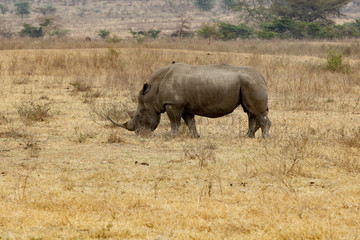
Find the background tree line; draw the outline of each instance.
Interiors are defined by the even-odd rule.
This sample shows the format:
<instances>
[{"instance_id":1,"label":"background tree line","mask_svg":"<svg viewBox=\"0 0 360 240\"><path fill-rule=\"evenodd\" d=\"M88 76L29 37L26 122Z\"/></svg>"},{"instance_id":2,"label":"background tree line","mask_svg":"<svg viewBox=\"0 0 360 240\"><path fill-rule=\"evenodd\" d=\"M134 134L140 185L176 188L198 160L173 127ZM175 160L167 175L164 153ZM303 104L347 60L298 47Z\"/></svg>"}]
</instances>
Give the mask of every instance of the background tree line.
<instances>
[{"instance_id":1,"label":"background tree line","mask_svg":"<svg viewBox=\"0 0 360 240\"><path fill-rule=\"evenodd\" d=\"M182 24L178 26L176 31L170 36L179 38L192 37L197 33L200 37L211 39L220 39L225 40L241 38L250 38L271 39L275 38L284 39L292 38L297 39L315 39L356 38L360 37L360 19L355 20L344 24L335 24L333 18L342 16L342 8L351 2L354 4L360 2L360 0L221 0L222 5L226 11L232 11L237 12L242 23L236 24L225 22L221 22L209 24L204 24L201 28L194 32L190 31L187 20L182 19ZM30 1L21 1L2 0L2 2L9 3L13 3L14 14L21 16L22 19L32 11L41 14L43 18L40 22L39 26L32 26L31 24L23 23L23 28L20 32L20 36L41 37L46 35L55 36L63 36L69 31L59 29L52 17L56 12L56 7L49 5L39 6L31 8L31 4ZM138 39L149 38L158 38L160 30L151 30L150 32L144 31L130 32L134 38ZM193 3L203 11L210 11L215 5L215 0L193 0ZM86 0L61 0L60 2L71 3L86 4ZM9 8L6 4L0 3L0 10L3 14L7 12ZM97 34L102 38L107 38L103 34L107 32L105 28L103 33ZM31 2L39 4L41 0L33 0ZM46 0L46 2L51 3L56 0Z\"/></svg>"},{"instance_id":2,"label":"background tree line","mask_svg":"<svg viewBox=\"0 0 360 240\"><path fill-rule=\"evenodd\" d=\"M243 23L238 24L234 24L222 22L215 24L204 24L202 28L196 32L202 37L207 38L216 38L226 40L240 38L253 38L270 39L275 38L286 39L290 38L299 39L323 39L346 38L356 38L360 37L360 19L355 20L344 24L335 24L334 18L343 16L341 9L348 4L355 1L349 0L227 0L227 6L232 10L238 12L241 17Z\"/></svg>"}]
</instances>

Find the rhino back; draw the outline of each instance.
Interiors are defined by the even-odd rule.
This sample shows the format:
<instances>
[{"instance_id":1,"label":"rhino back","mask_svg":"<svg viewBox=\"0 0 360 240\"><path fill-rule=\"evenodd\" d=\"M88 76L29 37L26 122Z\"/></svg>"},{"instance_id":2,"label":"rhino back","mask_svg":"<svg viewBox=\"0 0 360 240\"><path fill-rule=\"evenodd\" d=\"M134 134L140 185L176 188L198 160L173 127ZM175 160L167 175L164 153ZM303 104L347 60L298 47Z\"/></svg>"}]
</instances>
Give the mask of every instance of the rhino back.
<instances>
[{"instance_id":1,"label":"rhino back","mask_svg":"<svg viewBox=\"0 0 360 240\"><path fill-rule=\"evenodd\" d=\"M261 76L255 69L248 67L236 67L224 64L218 65L196 66L192 66L184 64L175 64L170 66L159 83L158 94L158 100L160 105L172 104L184 107L184 111L192 113L196 115L211 117L219 117L231 113L242 101L242 94L241 87L247 88L245 95L259 95L255 98L264 98L263 94L257 94L256 89L261 85L266 87L265 82ZM248 104L250 108L257 108L256 104ZM248 103L254 99L248 98ZM255 94L250 92L255 90ZM266 96L266 105L267 103L267 94Z\"/></svg>"}]
</instances>

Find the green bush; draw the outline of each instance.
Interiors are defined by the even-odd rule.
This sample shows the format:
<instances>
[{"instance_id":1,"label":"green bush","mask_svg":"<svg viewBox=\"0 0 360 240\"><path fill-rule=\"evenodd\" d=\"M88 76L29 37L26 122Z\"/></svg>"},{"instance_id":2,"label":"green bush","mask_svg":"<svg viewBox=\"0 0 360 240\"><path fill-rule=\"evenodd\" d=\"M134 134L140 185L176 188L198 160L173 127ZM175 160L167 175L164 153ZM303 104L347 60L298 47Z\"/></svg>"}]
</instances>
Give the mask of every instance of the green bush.
<instances>
[{"instance_id":1,"label":"green bush","mask_svg":"<svg viewBox=\"0 0 360 240\"><path fill-rule=\"evenodd\" d=\"M133 38L138 40L144 38L151 38L155 39L158 38L159 34L160 34L161 30L156 30L152 29L147 31L134 31L131 29L129 29L130 34L134 37Z\"/></svg>"},{"instance_id":2,"label":"green bush","mask_svg":"<svg viewBox=\"0 0 360 240\"><path fill-rule=\"evenodd\" d=\"M23 37L28 36L32 38L39 38L44 36L44 32L45 33L43 28L45 28L53 24L53 20L49 18L45 18L43 22L39 24L39 27L36 27L30 24L24 23L23 25L23 29L18 33Z\"/></svg>"},{"instance_id":3,"label":"green bush","mask_svg":"<svg viewBox=\"0 0 360 240\"><path fill-rule=\"evenodd\" d=\"M213 8L215 4L215 0L195 0L195 4L202 10L205 11L209 11Z\"/></svg>"},{"instance_id":4,"label":"green bush","mask_svg":"<svg viewBox=\"0 0 360 240\"><path fill-rule=\"evenodd\" d=\"M292 26L294 21L292 20L288 17L283 17L275 19L272 22L268 23L261 23L259 27L263 29L263 31L274 32L281 34L282 34L290 30Z\"/></svg>"},{"instance_id":5,"label":"green bush","mask_svg":"<svg viewBox=\"0 0 360 240\"><path fill-rule=\"evenodd\" d=\"M98 36L99 36L104 39L108 38L110 36L110 32L104 29L98 31Z\"/></svg>"},{"instance_id":6,"label":"green bush","mask_svg":"<svg viewBox=\"0 0 360 240\"><path fill-rule=\"evenodd\" d=\"M8 10L8 6L0 3L0 10L2 14L5 14Z\"/></svg>"},{"instance_id":7,"label":"green bush","mask_svg":"<svg viewBox=\"0 0 360 240\"><path fill-rule=\"evenodd\" d=\"M199 30L195 31L200 37L208 39L210 38L214 38L218 37L219 34L217 25L215 24L202 24L202 26Z\"/></svg>"},{"instance_id":8,"label":"green bush","mask_svg":"<svg viewBox=\"0 0 360 240\"><path fill-rule=\"evenodd\" d=\"M67 36L65 35L71 30L63 29L55 29L53 30L49 32L48 31L49 36L53 36L51 37L55 36L60 38L61 37Z\"/></svg>"},{"instance_id":9,"label":"green bush","mask_svg":"<svg viewBox=\"0 0 360 240\"><path fill-rule=\"evenodd\" d=\"M229 10L235 7L236 5L236 4L235 0L223 0L224 7Z\"/></svg>"},{"instance_id":10,"label":"green bush","mask_svg":"<svg viewBox=\"0 0 360 240\"><path fill-rule=\"evenodd\" d=\"M269 40L272 39L276 38L279 35L275 32L269 31L265 31L263 30L261 31L257 31L256 34L258 38L263 39Z\"/></svg>"},{"instance_id":11,"label":"green bush","mask_svg":"<svg viewBox=\"0 0 360 240\"><path fill-rule=\"evenodd\" d=\"M31 26L33 25L25 23L23 24L23 28L20 32L20 36L24 37L27 36L31 37L32 38L38 38L43 36L43 33L41 25L40 27Z\"/></svg>"},{"instance_id":12,"label":"green bush","mask_svg":"<svg viewBox=\"0 0 360 240\"><path fill-rule=\"evenodd\" d=\"M145 30L144 34L148 37L155 39L157 39L161 31L162 30L156 30L152 29L146 32Z\"/></svg>"},{"instance_id":13,"label":"green bush","mask_svg":"<svg viewBox=\"0 0 360 240\"><path fill-rule=\"evenodd\" d=\"M338 72L349 73L350 69L350 66L345 64L343 64L342 57L342 55L337 53L333 50L328 50L328 52L326 68L327 69L331 71Z\"/></svg>"},{"instance_id":14,"label":"green bush","mask_svg":"<svg viewBox=\"0 0 360 240\"><path fill-rule=\"evenodd\" d=\"M220 22L219 25L219 35L221 39L226 40L236 39L239 38L246 39L254 37L255 30L253 28L241 23L239 25L235 25L228 23L224 22Z\"/></svg>"}]
</instances>

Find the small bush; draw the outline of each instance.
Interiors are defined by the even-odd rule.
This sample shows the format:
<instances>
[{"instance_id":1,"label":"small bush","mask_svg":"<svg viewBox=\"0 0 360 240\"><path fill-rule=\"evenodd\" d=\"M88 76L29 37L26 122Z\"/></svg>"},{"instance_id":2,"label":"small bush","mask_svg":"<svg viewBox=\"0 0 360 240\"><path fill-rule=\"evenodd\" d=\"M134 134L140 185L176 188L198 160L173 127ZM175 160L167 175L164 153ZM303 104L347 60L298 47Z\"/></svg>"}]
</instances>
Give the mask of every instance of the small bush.
<instances>
[{"instance_id":1,"label":"small bush","mask_svg":"<svg viewBox=\"0 0 360 240\"><path fill-rule=\"evenodd\" d=\"M118 36L114 34L112 36L107 38L106 41L110 43L117 43L122 41L122 39Z\"/></svg>"},{"instance_id":2,"label":"small bush","mask_svg":"<svg viewBox=\"0 0 360 240\"><path fill-rule=\"evenodd\" d=\"M0 10L2 14L4 14L9 10L8 6L0 3Z\"/></svg>"},{"instance_id":3,"label":"small bush","mask_svg":"<svg viewBox=\"0 0 360 240\"><path fill-rule=\"evenodd\" d=\"M328 51L328 52L326 68L327 69L331 71L343 72L346 73L350 71L350 69L349 65L347 65L343 64L342 57L342 55L341 54L337 54L335 51L331 50Z\"/></svg>"},{"instance_id":4,"label":"small bush","mask_svg":"<svg viewBox=\"0 0 360 240\"><path fill-rule=\"evenodd\" d=\"M103 30L99 30L98 32L98 36L99 36L104 39L108 38L110 36L110 32L104 29Z\"/></svg>"},{"instance_id":5,"label":"small bush","mask_svg":"<svg viewBox=\"0 0 360 240\"><path fill-rule=\"evenodd\" d=\"M90 107L91 111L90 114L93 119L96 120L107 121L105 122L110 123L107 116L109 116L116 121L120 122L124 122L128 120L130 118L128 110L129 108L126 103L118 102L97 101L93 101L90 103ZM110 125L113 126L113 124Z\"/></svg>"},{"instance_id":6,"label":"small bush","mask_svg":"<svg viewBox=\"0 0 360 240\"><path fill-rule=\"evenodd\" d=\"M39 38L43 36L43 34L42 27L36 27L30 24L24 23L23 25L23 29L19 32L20 36L24 37L27 36L33 38Z\"/></svg>"},{"instance_id":7,"label":"small bush","mask_svg":"<svg viewBox=\"0 0 360 240\"><path fill-rule=\"evenodd\" d=\"M202 24L201 28L199 30L195 31L200 37L207 39L213 38L217 38L219 34L218 31L218 26L215 24Z\"/></svg>"},{"instance_id":8,"label":"small bush","mask_svg":"<svg viewBox=\"0 0 360 240\"><path fill-rule=\"evenodd\" d=\"M50 101L38 101L31 100L23 102L18 106L16 107L19 115L24 118L28 120L35 121L43 121L47 118L51 116L50 111L52 106L52 102Z\"/></svg>"},{"instance_id":9,"label":"small bush","mask_svg":"<svg viewBox=\"0 0 360 240\"><path fill-rule=\"evenodd\" d=\"M89 91L85 92L82 96L84 100L83 101L84 103L88 103L90 104L94 102L96 98L99 98L105 95L104 94L101 90L97 90L95 91Z\"/></svg>"},{"instance_id":10,"label":"small bush","mask_svg":"<svg viewBox=\"0 0 360 240\"><path fill-rule=\"evenodd\" d=\"M10 121L10 120L7 116L8 114L1 112L0 113L0 125L4 124L4 125L9 123Z\"/></svg>"},{"instance_id":11,"label":"small bush","mask_svg":"<svg viewBox=\"0 0 360 240\"><path fill-rule=\"evenodd\" d=\"M130 34L134 37L133 38L139 41L144 40L144 38L148 38L157 39L161 31L162 30L156 30L152 29L147 31L134 31L131 29L129 29Z\"/></svg>"},{"instance_id":12,"label":"small bush","mask_svg":"<svg viewBox=\"0 0 360 240\"><path fill-rule=\"evenodd\" d=\"M72 85L74 87L73 91L76 92L86 92L91 90L92 88L92 86L84 80L80 79L78 79L74 81L69 84Z\"/></svg>"},{"instance_id":13,"label":"small bush","mask_svg":"<svg viewBox=\"0 0 360 240\"><path fill-rule=\"evenodd\" d=\"M151 37L149 38L157 39L161 31L162 30L156 30L152 29L146 32L146 36Z\"/></svg>"},{"instance_id":14,"label":"small bush","mask_svg":"<svg viewBox=\"0 0 360 240\"><path fill-rule=\"evenodd\" d=\"M54 30L53 30L48 33L50 35L48 36L55 37L59 37L57 38L65 37L70 30L66 29L56 29Z\"/></svg>"},{"instance_id":15,"label":"small bush","mask_svg":"<svg viewBox=\"0 0 360 240\"><path fill-rule=\"evenodd\" d=\"M88 130L80 130L79 127L75 127L74 130L74 135L71 137L69 138L73 141L79 143L84 143L89 139L94 139L97 134L95 132Z\"/></svg>"}]
</instances>

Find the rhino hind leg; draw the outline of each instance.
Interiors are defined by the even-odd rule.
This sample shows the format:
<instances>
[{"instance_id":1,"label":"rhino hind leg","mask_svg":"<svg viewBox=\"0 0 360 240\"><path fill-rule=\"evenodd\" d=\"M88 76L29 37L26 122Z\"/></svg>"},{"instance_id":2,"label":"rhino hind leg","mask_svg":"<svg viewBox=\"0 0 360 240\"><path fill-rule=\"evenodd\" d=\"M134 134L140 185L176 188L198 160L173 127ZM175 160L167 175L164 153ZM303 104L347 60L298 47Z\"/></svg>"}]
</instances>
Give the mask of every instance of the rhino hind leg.
<instances>
[{"instance_id":1,"label":"rhino hind leg","mask_svg":"<svg viewBox=\"0 0 360 240\"><path fill-rule=\"evenodd\" d=\"M262 136L263 138L267 138L271 135L269 135L269 130L271 126L271 122L268 117L267 114L267 112L261 114L256 117L256 125L260 127L262 131Z\"/></svg>"},{"instance_id":2,"label":"rhino hind leg","mask_svg":"<svg viewBox=\"0 0 360 240\"><path fill-rule=\"evenodd\" d=\"M194 137L199 138L197 137L201 137L200 136L197 131L196 129L195 118L194 120L194 115L190 113L183 113L182 117L184 120L186 124L192 133Z\"/></svg>"},{"instance_id":3,"label":"rhino hind leg","mask_svg":"<svg viewBox=\"0 0 360 240\"><path fill-rule=\"evenodd\" d=\"M183 108L177 107L173 105L166 105L165 108L167 114L170 120L171 126L171 130L170 134L171 136L175 136L177 133L181 123L181 119L183 112Z\"/></svg>"},{"instance_id":4,"label":"rhino hind leg","mask_svg":"<svg viewBox=\"0 0 360 240\"><path fill-rule=\"evenodd\" d=\"M255 133L259 128L260 127L257 123L256 119L256 115L253 114L249 112L247 112L248 118L248 132L246 134L247 137L253 138L255 137Z\"/></svg>"},{"instance_id":5,"label":"rhino hind leg","mask_svg":"<svg viewBox=\"0 0 360 240\"><path fill-rule=\"evenodd\" d=\"M269 137L269 130L271 125L271 121L269 119L267 115L267 112L257 115L247 112L248 115L249 127L248 131L246 135L247 137L254 138L256 132L260 127L262 131L262 137L265 138Z\"/></svg>"}]
</instances>

